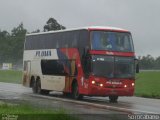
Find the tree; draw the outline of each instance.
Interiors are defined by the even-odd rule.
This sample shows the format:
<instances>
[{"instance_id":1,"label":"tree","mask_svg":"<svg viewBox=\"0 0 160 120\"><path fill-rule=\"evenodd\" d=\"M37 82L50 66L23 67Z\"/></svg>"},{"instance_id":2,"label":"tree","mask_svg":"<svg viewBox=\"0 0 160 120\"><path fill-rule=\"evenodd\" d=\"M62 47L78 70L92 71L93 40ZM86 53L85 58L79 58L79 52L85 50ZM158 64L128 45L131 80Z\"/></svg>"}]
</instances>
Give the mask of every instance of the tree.
<instances>
[{"instance_id":1,"label":"tree","mask_svg":"<svg viewBox=\"0 0 160 120\"><path fill-rule=\"evenodd\" d=\"M53 31L57 30L60 30L65 29L67 28L57 22L58 21L53 18L49 18L48 22L47 20L45 27L44 25L44 29L45 33L47 31L55 30Z\"/></svg>"},{"instance_id":2,"label":"tree","mask_svg":"<svg viewBox=\"0 0 160 120\"><path fill-rule=\"evenodd\" d=\"M10 50L11 52L9 53L13 54L12 57L12 59L16 61L18 60L22 60L23 56L23 49L24 45L25 35L27 31L23 26L23 23L20 23L18 26L18 27L13 28L11 35L10 43L12 46Z\"/></svg>"},{"instance_id":3,"label":"tree","mask_svg":"<svg viewBox=\"0 0 160 120\"><path fill-rule=\"evenodd\" d=\"M40 31L38 28L37 30L30 32L33 33L39 33Z\"/></svg>"},{"instance_id":4,"label":"tree","mask_svg":"<svg viewBox=\"0 0 160 120\"><path fill-rule=\"evenodd\" d=\"M1 31L0 29L0 39L3 39L8 37L9 36L11 35L6 31Z\"/></svg>"},{"instance_id":5,"label":"tree","mask_svg":"<svg viewBox=\"0 0 160 120\"><path fill-rule=\"evenodd\" d=\"M160 56L156 58L155 63L155 67L156 69L160 69Z\"/></svg>"},{"instance_id":6,"label":"tree","mask_svg":"<svg viewBox=\"0 0 160 120\"><path fill-rule=\"evenodd\" d=\"M23 37L26 33L27 31L28 30L24 29L23 24L22 22L18 27L12 29L14 30L10 31L13 33L10 35L15 36L22 35Z\"/></svg>"},{"instance_id":7,"label":"tree","mask_svg":"<svg viewBox=\"0 0 160 120\"><path fill-rule=\"evenodd\" d=\"M145 56L141 57L139 61L140 67L140 69L154 69L155 65L155 59L150 55Z\"/></svg>"}]
</instances>

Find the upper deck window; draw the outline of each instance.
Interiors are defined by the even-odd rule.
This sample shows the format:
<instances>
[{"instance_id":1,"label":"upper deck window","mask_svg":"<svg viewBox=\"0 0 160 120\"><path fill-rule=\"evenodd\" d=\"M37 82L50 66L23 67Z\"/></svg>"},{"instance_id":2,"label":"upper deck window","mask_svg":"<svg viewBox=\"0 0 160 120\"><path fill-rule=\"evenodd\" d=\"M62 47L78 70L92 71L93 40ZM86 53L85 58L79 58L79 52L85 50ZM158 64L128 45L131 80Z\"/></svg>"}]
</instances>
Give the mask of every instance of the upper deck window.
<instances>
[{"instance_id":1,"label":"upper deck window","mask_svg":"<svg viewBox=\"0 0 160 120\"><path fill-rule=\"evenodd\" d=\"M91 42L92 50L106 50L113 51L128 52L132 52L134 51L132 38L130 33L126 32L117 32L101 31L92 31L91 34Z\"/></svg>"}]
</instances>

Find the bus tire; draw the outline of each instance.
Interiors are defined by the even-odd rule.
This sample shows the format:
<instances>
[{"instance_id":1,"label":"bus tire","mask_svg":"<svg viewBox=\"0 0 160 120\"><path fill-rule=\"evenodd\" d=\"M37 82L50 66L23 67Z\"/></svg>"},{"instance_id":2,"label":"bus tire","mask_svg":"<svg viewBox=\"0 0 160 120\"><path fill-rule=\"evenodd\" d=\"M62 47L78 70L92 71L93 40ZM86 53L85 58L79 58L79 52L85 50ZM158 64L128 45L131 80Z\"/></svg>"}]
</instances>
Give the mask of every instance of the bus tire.
<instances>
[{"instance_id":1,"label":"bus tire","mask_svg":"<svg viewBox=\"0 0 160 120\"><path fill-rule=\"evenodd\" d=\"M32 89L33 93L37 93L36 84L36 82L34 78L32 78L31 81L31 85L30 85Z\"/></svg>"},{"instance_id":2,"label":"bus tire","mask_svg":"<svg viewBox=\"0 0 160 120\"><path fill-rule=\"evenodd\" d=\"M72 86L72 95L73 99L78 99L76 100L80 99L79 100L83 98L83 95L79 94L78 87L78 83L76 82L74 82Z\"/></svg>"},{"instance_id":3,"label":"bus tire","mask_svg":"<svg viewBox=\"0 0 160 120\"><path fill-rule=\"evenodd\" d=\"M66 97L70 98L71 97L71 93L63 92L63 96Z\"/></svg>"},{"instance_id":4,"label":"bus tire","mask_svg":"<svg viewBox=\"0 0 160 120\"><path fill-rule=\"evenodd\" d=\"M40 80L37 80L36 83L36 89L38 94L42 94L41 84Z\"/></svg>"},{"instance_id":5,"label":"bus tire","mask_svg":"<svg viewBox=\"0 0 160 120\"><path fill-rule=\"evenodd\" d=\"M117 103L118 97L119 96L113 96L115 95L111 96L113 95L109 96L109 102L113 103Z\"/></svg>"},{"instance_id":6,"label":"bus tire","mask_svg":"<svg viewBox=\"0 0 160 120\"><path fill-rule=\"evenodd\" d=\"M48 95L50 91L48 90L41 90L41 94L46 95Z\"/></svg>"}]
</instances>

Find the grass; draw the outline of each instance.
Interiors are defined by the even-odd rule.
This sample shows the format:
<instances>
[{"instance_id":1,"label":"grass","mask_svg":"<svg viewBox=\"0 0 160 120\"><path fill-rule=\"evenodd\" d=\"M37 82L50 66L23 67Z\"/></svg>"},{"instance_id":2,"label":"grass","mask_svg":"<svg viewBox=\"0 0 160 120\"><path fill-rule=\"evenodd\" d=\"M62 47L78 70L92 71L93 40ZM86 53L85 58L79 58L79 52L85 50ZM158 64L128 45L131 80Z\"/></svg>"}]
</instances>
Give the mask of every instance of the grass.
<instances>
[{"instance_id":1,"label":"grass","mask_svg":"<svg viewBox=\"0 0 160 120\"><path fill-rule=\"evenodd\" d=\"M36 108L29 105L23 105L23 104L21 105L9 104L1 102L0 103L0 115L2 115L1 118L3 117L7 117L8 115L11 116L17 117L18 115L18 120L77 120L76 118L71 116L68 114L67 114L65 110L56 110L58 111L49 109Z\"/></svg>"},{"instance_id":2,"label":"grass","mask_svg":"<svg viewBox=\"0 0 160 120\"><path fill-rule=\"evenodd\" d=\"M22 80L22 71L18 71L8 70L0 70L0 82L4 82L15 83L19 83L19 84L23 82L21 82Z\"/></svg>"},{"instance_id":3,"label":"grass","mask_svg":"<svg viewBox=\"0 0 160 120\"><path fill-rule=\"evenodd\" d=\"M146 97L151 98L160 98L160 71L147 71L143 72L139 72L141 73L137 74L137 78L135 86L135 95L138 96Z\"/></svg>"}]
</instances>

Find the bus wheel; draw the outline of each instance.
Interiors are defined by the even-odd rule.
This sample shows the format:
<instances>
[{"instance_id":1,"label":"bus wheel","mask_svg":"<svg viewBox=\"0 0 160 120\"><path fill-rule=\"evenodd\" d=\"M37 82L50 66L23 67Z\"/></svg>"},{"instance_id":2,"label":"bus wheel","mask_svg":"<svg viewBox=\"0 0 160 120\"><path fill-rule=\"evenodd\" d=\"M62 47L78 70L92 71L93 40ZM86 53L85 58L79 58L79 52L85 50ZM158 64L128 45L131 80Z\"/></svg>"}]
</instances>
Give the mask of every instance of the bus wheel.
<instances>
[{"instance_id":1,"label":"bus wheel","mask_svg":"<svg viewBox=\"0 0 160 120\"><path fill-rule=\"evenodd\" d=\"M31 81L31 85L33 93L37 93L36 84L36 82L33 78Z\"/></svg>"},{"instance_id":2,"label":"bus wheel","mask_svg":"<svg viewBox=\"0 0 160 120\"><path fill-rule=\"evenodd\" d=\"M113 103L117 103L118 97L119 96L109 96L109 102Z\"/></svg>"},{"instance_id":3,"label":"bus wheel","mask_svg":"<svg viewBox=\"0 0 160 120\"><path fill-rule=\"evenodd\" d=\"M83 95L79 94L78 87L78 85L76 81L72 86L72 97L75 99L82 99L83 97Z\"/></svg>"},{"instance_id":4,"label":"bus wheel","mask_svg":"<svg viewBox=\"0 0 160 120\"><path fill-rule=\"evenodd\" d=\"M41 94L46 95L48 95L50 91L48 90L41 90Z\"/></svg>"},{"instance_id":5,"label":"bus wheel","mask_svg":"<svg viewBox=\"0 0 160 120\"><path fill-rule=\"evenodd\" d=\"M42 93L40 80L37 80L36 85L36 89L38 94L41 94Z\"/></svg>"}]
</instances>

